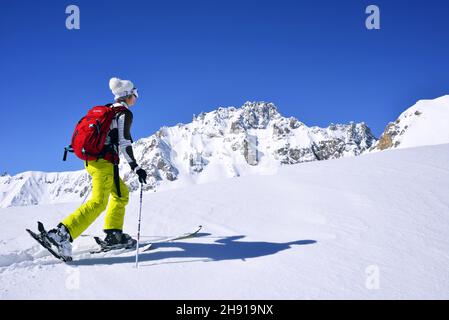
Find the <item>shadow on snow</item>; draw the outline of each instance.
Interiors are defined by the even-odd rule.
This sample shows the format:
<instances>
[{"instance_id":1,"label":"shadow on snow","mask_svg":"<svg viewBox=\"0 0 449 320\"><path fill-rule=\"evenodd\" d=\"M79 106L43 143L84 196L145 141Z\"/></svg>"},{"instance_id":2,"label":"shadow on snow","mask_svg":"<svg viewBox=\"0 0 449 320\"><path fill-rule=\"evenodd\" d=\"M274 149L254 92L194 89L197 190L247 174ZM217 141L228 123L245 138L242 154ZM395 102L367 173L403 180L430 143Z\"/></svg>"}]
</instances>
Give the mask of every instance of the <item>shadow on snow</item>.
<instances>
[{"instance_id":1,"label":"shadow on snow","mask_svg":"<svg viewBox=\"0 0 449 320\"><path fill-rule=\"evenodd\" d=\"M250 242L238 241L246 236L232 236L223 238L211 243L194 243L175 241L176 242L154 244L154 248L152 250L140 253L138 262L142 263L174 258L179 259L186 259L191 261L164 262L167 263L178 263L183 262L206 261L242 260L272 255L291 248L295 245L307 245L316 243L316 240L301 240L284 243L260 242ZM131 263L135 262L135 255L129 256L119 256L92 258L83 259L71 262L70 264L78 266L87 265L110 264ZM154 249L163 249L172 248L176 250L154 251ZM198 236L203 236L208 234L202 234ZM190 259L198 259L193 261Z\"/></svg>"}]
</instances>

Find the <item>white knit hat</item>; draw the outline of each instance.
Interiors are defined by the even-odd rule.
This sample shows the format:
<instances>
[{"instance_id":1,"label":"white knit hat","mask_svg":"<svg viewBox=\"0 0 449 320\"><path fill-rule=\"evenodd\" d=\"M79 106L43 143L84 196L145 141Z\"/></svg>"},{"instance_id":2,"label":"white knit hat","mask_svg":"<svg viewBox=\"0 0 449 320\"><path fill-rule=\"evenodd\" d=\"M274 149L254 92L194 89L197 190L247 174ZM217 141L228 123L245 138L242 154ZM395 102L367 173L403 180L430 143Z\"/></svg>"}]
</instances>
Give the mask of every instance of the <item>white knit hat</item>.
<instances>
[{"instance_id":1,"label":"white knit hat","mask_svg":"<svg viewBox=\"0 0 449 320\"><path fill-rule=\"evenodd\" d=\"M109 82L109 86L116 100L120 98L125 97L134 93L135 89L135 88L132 82L128 80L122 80L118 78L114 77L112 78L111 78Z\"/></svg>"}]
</instances>

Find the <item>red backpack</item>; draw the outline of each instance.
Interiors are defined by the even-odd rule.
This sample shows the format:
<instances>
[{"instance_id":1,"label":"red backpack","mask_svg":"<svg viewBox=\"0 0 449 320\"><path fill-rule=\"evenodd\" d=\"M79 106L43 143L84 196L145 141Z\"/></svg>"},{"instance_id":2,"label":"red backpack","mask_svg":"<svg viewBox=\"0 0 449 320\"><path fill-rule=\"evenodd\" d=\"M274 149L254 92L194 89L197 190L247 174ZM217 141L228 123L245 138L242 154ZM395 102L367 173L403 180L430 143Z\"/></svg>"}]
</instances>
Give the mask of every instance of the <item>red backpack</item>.
<instances>
[{"instance_id":1,"label":"red backpack","mask_svg":"<svg viewBox=\"0 0 449 320\"><path fill-rule=\"evenodd\" d=\"M117 142L109 148L105 148L105 142L110 130L110 127L113 120L119 113L128 109L124 106L111 108L109 104L105 106L97 106L92 108L88 112L77 124L72 136L71 145L65 148L64 153L63 161L66 161L68 152L74 152L77 157L85 161L88 166L88 161L103 158L113 163L114 181L118 196L121 197L119 171L118 165L119 161Z\"/></svg>"},{"instance_id":2,"label":"red backpack","mask_svg":"<svg viewBox=\"0 0 449 320\"><path fill-rule=\"evenodd\" d=\"M85 161L96 160L100 158L103 158L112 162L115 164L118 163L118 154L113 154L113 150L105 148L105 142L109 132L112 121L118 113L128 109L122 106L121 107L99 106L95 106L89 110L87 114L76 125L72 138L70 146L65 148L63 161L66 161L67 156L67 152L74 152L77 157Z\"/></svg>"}]
</instances>

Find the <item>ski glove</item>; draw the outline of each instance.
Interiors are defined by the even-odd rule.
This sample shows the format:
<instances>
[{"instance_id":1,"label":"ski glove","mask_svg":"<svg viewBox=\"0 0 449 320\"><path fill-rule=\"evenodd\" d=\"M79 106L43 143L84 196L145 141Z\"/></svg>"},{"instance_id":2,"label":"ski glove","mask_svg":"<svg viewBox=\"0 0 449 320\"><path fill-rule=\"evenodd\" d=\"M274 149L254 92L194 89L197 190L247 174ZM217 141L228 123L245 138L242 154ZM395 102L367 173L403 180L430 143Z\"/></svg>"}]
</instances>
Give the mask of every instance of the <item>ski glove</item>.
<instances>
[{"instance_id":1,"label":"ski glove","mask_svg":"<svg viewBox=\"0 0 449 320\"><path fill-rule=\"evenodd\" d=\"M136 172L136 173L139 177L139 182L141 183L145 183L146 185L147 181L146 183L147 174L145 170L141 168L139 168Z\"/></svg>"}]
</instances>

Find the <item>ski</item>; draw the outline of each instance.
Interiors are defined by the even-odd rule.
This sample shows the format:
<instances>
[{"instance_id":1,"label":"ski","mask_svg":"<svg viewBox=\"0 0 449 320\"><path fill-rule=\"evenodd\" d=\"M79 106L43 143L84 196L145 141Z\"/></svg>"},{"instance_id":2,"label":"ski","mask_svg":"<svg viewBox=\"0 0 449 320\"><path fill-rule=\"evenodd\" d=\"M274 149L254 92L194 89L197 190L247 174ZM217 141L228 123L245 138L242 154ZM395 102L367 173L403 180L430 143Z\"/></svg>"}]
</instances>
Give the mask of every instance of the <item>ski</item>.
<instances>
[{"instance_id":1,"label":"ski","mask_svg":"<svg viewBox=\"0 0 449 320\"><path fill-rule=\"evenodd\" d=\"M30 235L35 240L55 257L60 260L64 262L68 262L72 261L72 257L68 256L63 256L53 249L51 239L48 235L46 230L41 222L38 222L38 228L39 234L38 234L34 232L29 229L25 229Z\"/></svg>"},{"instance_id":2,"label":"ski","mask_svg":"<svg viewBox=\"0 0 449 320\"><path fill-rule=\"evenodd\" d=\"M183 234L178 236L170 237L151 242L145 245L142 251L143 252L151 250L151 247L156 244L177 241L195 237L200 231L202 228L201 224L195 231L188 233Z\"/></svg>"},{"instance_id":3,"label":"ski","mask_svg":"<svg viewBox=\"0 0 449 320\"><path fill-rule=\"evenodd\" d=\"M121 250L120 253L126 251L135 249L135 244L131 246L123 244L120 244L112 246L108 246L105 241L95 236L94 239L96 242L100 247L99 249L90 251L91 254L95 254L112 251L117 250Z\"/></svg>"},{"instance_id":4,"label":"ski","mask_svg":"<svg viewBox=\"0 0 449 320\"><path fill-rule=\"evenodd\" d=\"M149 251L154 244L163 243L181 240L191 238L196 236L202 228L200 225L195 231L176 236L164 238L159 240L153 241L147 241L141 242L139 246L142 250L142 252ZM113 251L119 254L125 253L136 249L135 245L131 247L124 245L106 246L103 240L98 237L93 238L100 247L101 248L94 250L90 251L91 254L96 254L109 252Z\"/></svg>"}]
</instances>

